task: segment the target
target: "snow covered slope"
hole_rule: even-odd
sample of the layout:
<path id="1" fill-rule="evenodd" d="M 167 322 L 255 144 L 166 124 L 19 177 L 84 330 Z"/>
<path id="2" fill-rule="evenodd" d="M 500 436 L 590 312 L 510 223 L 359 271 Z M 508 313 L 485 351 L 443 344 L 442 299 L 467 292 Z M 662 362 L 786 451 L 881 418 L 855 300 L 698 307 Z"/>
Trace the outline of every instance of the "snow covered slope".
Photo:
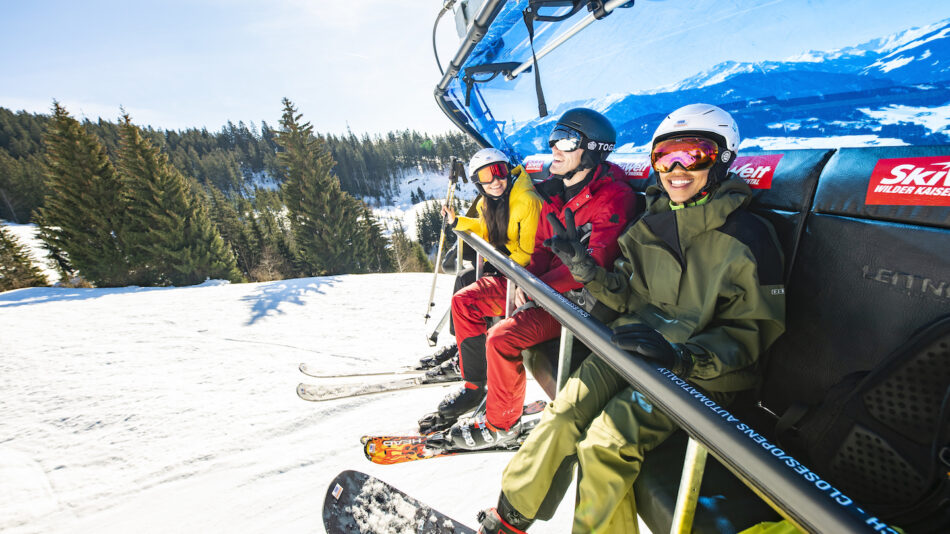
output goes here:
<path id="1" fill-rule="evenodd" d="M 425 274 L 347 275 L 232 286 L 212 281 L 197 287 L 94 289 L 36 288 L 0 293 L 0 530 L 6 534 L 83 532 L 93 533 L 322 532 L 321 503 L 330 479 L 342 469 L 360 469 L 389 482 L 471 525 L 477 511 L 496 502 L 502 471 L 512 453 L 495 453 L 445 458 L 394 466 L 371 465 L 362 455 L 359 438 L 364 432 L 412 430 L 419 415 L 431 410 L 454 385 L 323 403 L 309 403 L 296 398 L 295 385 L 305 378 L 296 369 L 300 361 L 319 364 L 329 371 L 379 371 L 413 363 L 431 350 L 424 340 L 431 326 L 421 321 L 432 276 Z M 539 524 L 532 532 L 569 532 L 573 505 L 569 496 L 552 522 Z M 445 276 L 439 281 L 437 302 L 447 303 L 453 280 Z M 544 398 L 536 382 L 529 381 L 529 400 Z"/>

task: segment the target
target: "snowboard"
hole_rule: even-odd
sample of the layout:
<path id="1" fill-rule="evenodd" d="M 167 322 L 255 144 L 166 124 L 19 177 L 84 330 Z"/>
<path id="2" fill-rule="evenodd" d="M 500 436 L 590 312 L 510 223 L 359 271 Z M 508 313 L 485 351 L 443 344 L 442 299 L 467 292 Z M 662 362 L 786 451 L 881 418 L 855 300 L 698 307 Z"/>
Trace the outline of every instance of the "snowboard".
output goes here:
<path id="1" fill-rule="evenodd" d="M 328 488 L 323 507 L 324 526 L 328 534 L 385 534 L 394 533 L 437 534 L 476 534 L 475 530 L 447 516 L 377 478 L 358 471 L 346 470 L 337 475 Z"/>

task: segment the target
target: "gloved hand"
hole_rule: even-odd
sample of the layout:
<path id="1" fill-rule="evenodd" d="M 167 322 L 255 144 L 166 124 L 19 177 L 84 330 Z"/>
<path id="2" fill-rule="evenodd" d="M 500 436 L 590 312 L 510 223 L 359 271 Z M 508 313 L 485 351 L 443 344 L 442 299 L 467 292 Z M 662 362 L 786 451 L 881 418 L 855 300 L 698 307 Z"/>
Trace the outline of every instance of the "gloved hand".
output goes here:
<path id="1" fill-rule="evenodd" d="M 554 213 L 548 213 L 547 218 L 552 229 L 554 236 L 544 241 L 543 245 L 551 249 L 568 268 L 576 281 L 585 284 L 594 279 L 598 265 L 587 253 L 587 249 L 580 241 L 574 219 L 574 214 L 568 207 L 565 211 L 565 225 L 561 224 Z"/>
<path id="2" fill-rule="evenodd" d="M 645 358 L 650 359 L 681 377 L 688 377 L 693 365 L 693 357 L 689 350 L 679 344 L 674 345 L 670 343 L 656 330 L 646 325 L 640 324 L 627 324 L 613 329 L 612 343 L 623 349 Z"/>

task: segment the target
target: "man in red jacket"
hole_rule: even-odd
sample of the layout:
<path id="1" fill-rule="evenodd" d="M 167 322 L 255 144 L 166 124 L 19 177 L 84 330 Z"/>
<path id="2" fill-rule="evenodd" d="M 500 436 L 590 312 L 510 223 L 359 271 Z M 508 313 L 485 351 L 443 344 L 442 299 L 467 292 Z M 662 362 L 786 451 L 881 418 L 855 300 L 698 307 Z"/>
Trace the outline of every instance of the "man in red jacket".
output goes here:
<path id="1" fill-rule="evenodd" d="M 452 297 L 452 311 L 461 358 L 469 369 L 476 368 L 471 362 L 486 362 L 485 377 L 463 376 L 466 382 L 463 388 L 444 399 L 439 408 L 450 422 L 478 405 L 487 393 L 486 413 L 457 421 L 445 435 L 454 448 L 479 449 L 516 440 L 521 430 L 520 421 L 525 394 L 525 371 L 521 354 L 523 349 L 557 337 L 562 329 L 560 323 L 540 307 L 522 307 L 527 300 L 520 288 L 516 291 L 515 304 L 521 311 L 487 329 L 484 317 L 503 316 L 505 312 L 506 282 L 501 277 L 486 277 Z M 578 108 L 564 112 L 548 139 L 553 157 L 550 179 L 536 187 L 544 202 L 536 235 L 534 251 L 527 269 L 561 294 L 583 289 L 583 285 L 575 281 L 568 269 L 544 242 L 554 235 L 548 218 L 555 217 L 564 224 L 566 209 L 573 212 L 575 222 L 586 242 L 590 256 L 601 266 L 609 268 L 620 253 L 616 240 L 635 215 L 635 196 L 621 168 L 604 160 L 616 143 L 616 132 L 606 117 L 590 109 Z"/>

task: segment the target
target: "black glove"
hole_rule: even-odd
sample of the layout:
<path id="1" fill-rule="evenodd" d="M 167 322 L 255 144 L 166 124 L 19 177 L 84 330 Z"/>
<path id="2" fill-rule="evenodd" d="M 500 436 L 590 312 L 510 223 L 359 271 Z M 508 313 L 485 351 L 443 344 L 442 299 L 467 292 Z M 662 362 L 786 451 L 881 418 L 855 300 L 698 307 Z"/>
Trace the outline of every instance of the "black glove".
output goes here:
<path id="1" fill-rule="evenodd" d="M 572 210 L 568 207 L 565 211 L 565 225 L 561 224 L 554 213 L 548 213 L 547 218 L 552 229 L 554 236 L 544 241 L 543 245 L 551 249 L 568 268 L 576 281 L 585 284 L 593 280 L 596 273 L 597 264 L 587 253 L 587 249 L 579 240 Z"/>
<path id="2" fill-rule="evenodd" d="M 613 329 L 612 343 L 623 349 L 645 358 L 652 360 L 681 377 L 688 377 L 693 365 L 693 360 L 691 352 L 683 346 L 670 344 L 661 334 L 651 327 L 641 324 L 629 324 Z"/>

